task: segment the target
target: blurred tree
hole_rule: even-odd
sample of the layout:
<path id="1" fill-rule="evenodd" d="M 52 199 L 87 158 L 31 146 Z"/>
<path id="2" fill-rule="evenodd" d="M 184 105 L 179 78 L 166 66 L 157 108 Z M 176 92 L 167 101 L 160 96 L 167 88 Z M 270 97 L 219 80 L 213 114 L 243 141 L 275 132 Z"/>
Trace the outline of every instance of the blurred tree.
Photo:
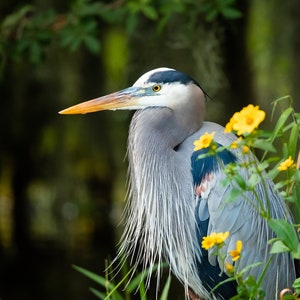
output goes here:
<path id="1" fill-rule="evenodd" d="M 292 84 L 292 90 L 289 92 L 293 95 L 295 106 L 296 111 L 300 112 L 300 101 L 296 99 L 300 99 L 300 87 L 298 77 L 300 66 L 300 36 L 299 38 L 300 22 L 299 18 L 300 10 L 300 6 L 299 1 L 293 0 L 288 3 L 288 11 L 287 18 L 290 22 L 289 26 L 291 30 L 288 43 L 289 45 L 291 41 L 291 51 L 292 55 L 290 61 L 292 67 L 292 71 L 290 76 Z"/>
<path id="2" fill-rule="evenodd" d="M 253 75 L 251 72 L 251 67 L 249 58 L 249 54 L 247 50 L 247 38 L 249 10 L 249 1 L 238 1 L 238 7 L 244 17 L 239 19 L 234 24 L 228 24 L 224 26 L 225 30 L 224 33 L 226 37 L 224 43 L 224 50 L 226 59 L 224 65 L 225 69 L 225 73 L 228 77 L 229 87 L 231 96 L 227 98 L 226 106 L 231 108 L 225 113 L 231 113 L 228 115 L 231 115 L 242 107 L 247 105 L 249 103 L 255 102 L 255 98 L 253 88 Z"/>
<path id="3" fill-rule="evenodd" d="M 114 252 L 115 234 L 111 225 L 121 205 L 116 199 L 123 199 L 125 192 L 125 165 L 122 159 L 125 153 L 129 114 L 123 111 L 113 115 L 107 112 L 86 117 L 61 117 L 56 114 L 59 110 L 76 102 L 117 90 L 131 84 L 143 72 L 159 66 L 170 66 L 186 72 L 199 81 L 208 94 L 220 101 L 210 101 L 208 107 L 208 119 L 224 123 L 234 110 L 238 110 L 247 103 L 265 99 L 263 105 L 287 92 L 292 92 L 296 98 L 300 92 L 296 74 L 300 60 L 297 33 L 299 22 L 296 12 L 300 9 L 300 4 L 294 0 L 285 5 L 276 0 L 266 3 L 261 1 L 209 0 L 155 0 L 105 1 L 77 0 L 66 2 L 45 0 L 28 3 L 16 1 L 1 1 L 0 8 L 0 78 L 1 99 L 0 122 L 0 202 L 9 199 L 13 204 L 12 215 L 7 217 L 14 220 L 11 242 L 0 235 L 1 265 L 0 291 L 10 299 L 16 282 L 13 274 L 20 271 L 25 279 L 24 286 L 36 287 L 36 283 L 21 272 L 17 262 L 12 262 L 4 258 L 19 259 L 28 268 L 33 261 L 45 263 L 45 258 L 53 250 L 56 254 L 57 268 L 62 268 L 62 251 L 68 258 L 91 265 L 100 264 L 108 254 Z M 56 295 L 46 284 L 46 276 L 35 278 L 45 290 L 28 296 L 28 299 L 39 299 L 41 293 L 62 298 L 70 298 L 72 283 L 68 289 L 60 288 Z M 46 267 L 54 274 L 59 271 L 48 263 Z M 8 225 L 2 230 L 0 221 L 0 234 L 11 230 Z M 37 272 L 46 270 L 40 267 L 32 267 Z M 17 282 L 21 284 L 22 275 Z"/>
<path id="4" fill-rule="evenodd" d="M 289 94 L 293 97 L 296 110 L 300 111 L 300 102 L 297 100 L 299 95 L 299 85 L 297 81 L 297 72 L 300 59 L 299 51 L 299 40 L 297 32 L 299 25 L 299 21 L 298 14 L 300 7 L 299 1 L 290 1 L 284 4 L 278 0 L 267 3 L 257 0 L 249 2 L 249 21 L 247 29 L 247 48 L 248 58 L 253 78 L 253 82 L 255 93 L 255 98 L 263 105 L 267 111 L 271 109 L 270 103 L 281 96 Z"/>

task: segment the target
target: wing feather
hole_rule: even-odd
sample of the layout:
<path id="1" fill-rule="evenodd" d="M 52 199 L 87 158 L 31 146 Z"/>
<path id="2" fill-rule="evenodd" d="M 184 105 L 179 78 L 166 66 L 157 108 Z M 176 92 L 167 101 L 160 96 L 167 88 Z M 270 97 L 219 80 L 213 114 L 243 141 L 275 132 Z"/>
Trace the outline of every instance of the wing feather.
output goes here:
<path id="1" fill-rule="evenodd" d="M 207 228 L 207 232 L 202 232 L 203 235 L 209 235 L 213 232 L 222 232 L 229 231 L 230 234 L 221 250 L 221 254 L 225 257 L 225 261 L 232 263 L 232 259 L 230 256 L 230 251 L 236 248 L 236 241 L 241 240 L 243 244 L 241 259 L 235 265 L 237 270 L 241 270 L 247 266 L 257 262 L 262 262 L 261 266 L 250 269 L 244 276 L 251 274 L 258 280 L 269 258 L 269 246 L 268 241 L 275 236 L 269 227 L 266 220 L 260 216 L 258 211 L 255 207 L 256 204 L 253 192 L 250 191 L 231 202 L 224 203 L 233 187 L 230 183 L 225 188 L 222 183 L 226 176 L 223 171 L 223 166 L 230 162 L 246 160 L 241 150 L 232 150 L 231 154 L 225 153 L 230 159 L 226 160 L 219 159 L 217 163 L 210 158 L 197 159 L 200 153 L 193 153 L 192 158 L 192 169 L 195 191 L 200 203 L 197 207 L 197 212 L 198 220 L 208 222 Z M 274 299 L 278 289 L 282 289 L 286 287 L 290 287 L 295 277 L 295 273 L 293 261 L 288 253 L 282 253 L 274 256 L 265 276 L 266 280 L 263 281 L 262 288 L 268 292 L 267 299 Z M 266 210 L 270 204 L 270 214 L 272 218 L 287 218 L 291 223 L 292 220 L 283 201 L 275 190 L 273 184 L 270 180 L 266 179 L 265 186 L 258 184 L 256 188 L 256 192 L 260 198 Z M 210 132 L 215 131 L 215 135 L 214 139 L 219 146 L 226 145 L 230 145 L 236 138 L 233 134 L 224 134 L 224 128 L 217 124 L 213 123 L 205 123 L 201 129 L 196 134 L 201 135 L 205 132 Z M 224 262 L 219 259 L 217 260 L 213 251 L 208 251 L 208 260 L 211 265 L 218 265 L 224 271 Z M 247 181 L 250 175 L 242 171 L 240 175 Z M 245 200 L 245 196 L 253 202 L 254 206 Z M 250 159 L 256 159 L 253 155 Z M 265 198 L 269 198 L 269 204 Z"/>

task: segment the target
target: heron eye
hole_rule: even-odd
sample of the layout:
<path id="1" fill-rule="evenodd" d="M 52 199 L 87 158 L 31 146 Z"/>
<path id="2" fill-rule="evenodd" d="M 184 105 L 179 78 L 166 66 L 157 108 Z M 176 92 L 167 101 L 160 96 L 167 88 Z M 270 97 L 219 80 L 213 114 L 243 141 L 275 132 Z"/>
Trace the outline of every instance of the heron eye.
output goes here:
<path id="1" fill-rule="evenodd" d="M 159 92 L 161 89 L 161 85 L 154 85 L 152 88 L 153 91 L 155 92 Z"/>

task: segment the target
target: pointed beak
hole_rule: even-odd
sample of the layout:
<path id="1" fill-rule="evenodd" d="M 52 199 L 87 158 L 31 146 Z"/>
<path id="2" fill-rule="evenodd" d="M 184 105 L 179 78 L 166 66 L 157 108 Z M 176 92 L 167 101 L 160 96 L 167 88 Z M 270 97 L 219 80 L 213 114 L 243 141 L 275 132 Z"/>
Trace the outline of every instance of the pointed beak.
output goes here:
<path id="1" fill-rule="evenodd" d="M 135 87 L 129 87 L 129 88 L 101 97 L 90 100 L 70 107 L 63 110 L 58 113 L 61 114 L 84 114 L 98 111 L 109 110 L 123 109 L 127 110 L 132 109 L 139 109 L 138 103 L 138 99 L 144 96 L 146 92 L 145 88 Z"/>

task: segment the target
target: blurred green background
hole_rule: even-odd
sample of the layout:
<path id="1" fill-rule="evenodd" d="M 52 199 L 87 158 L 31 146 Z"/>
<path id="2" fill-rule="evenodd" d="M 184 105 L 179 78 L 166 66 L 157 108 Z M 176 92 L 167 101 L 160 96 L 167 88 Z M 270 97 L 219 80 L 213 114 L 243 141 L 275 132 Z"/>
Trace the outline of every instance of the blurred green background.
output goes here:
<path id="1" fill-rule="evenodd" d="M 299 81 L 300 59 L 300 2 L 296 0 L 285 1 L 233 0 L 160 0 L 100 1 L 78 0 L 71 1 L 49 0 L 24 1 L 20 0 L 2 0 L 0 4 L 0 241 L 0 300 L 21 299 L 25 300 L 46 299 L 95 299 L 88 290 L 91 282 L 73 269 L 70 265 L 75 264 L 104 275 L 105 260 L 114 257 L 122 228 L 120 223 L 126 190 L 126 141 L 131 112 L 104 112 L 80 116 L 60 116 L 58 111 L 76 103 L 127 87 L 146 71 L 163 66 L 174 68 L 191 75 L 211 97 L 207 105 L 207 119 L 224 125 L 233 113 L 249 103 L 259 104 L 270 116 L 271 102 L 280 97 L 289 94 L 293 97 L 296 110 L 300 110 L 300 86 Z"/>

